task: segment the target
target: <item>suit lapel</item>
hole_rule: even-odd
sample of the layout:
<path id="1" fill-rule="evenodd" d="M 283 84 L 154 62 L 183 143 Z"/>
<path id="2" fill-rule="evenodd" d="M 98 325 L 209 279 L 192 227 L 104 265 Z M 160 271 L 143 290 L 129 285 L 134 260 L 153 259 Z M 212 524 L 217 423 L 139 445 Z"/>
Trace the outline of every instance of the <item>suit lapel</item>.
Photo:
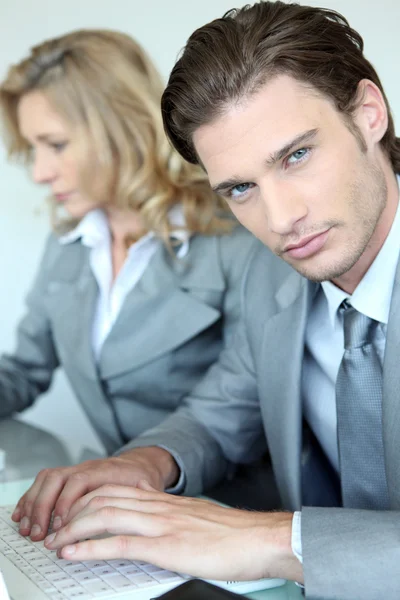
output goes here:
<path id="1" fill-rule="evenodd" d="M 276 295 L 279 311 L 265 324 L 263 350 L 261 354 L 263 362 L 260 368 L 265 392 L 261 395 L 267 399 L 261 407 L 266 425 L 267 437 L 278 485 L 285 506 L 295 509 L 301 507 L 301 461 L 302 439 L 302 416 L 301 383 L 305 328 L 310 307 L 316 286 L 307 281 L 294 271 L 286 279 Z M 271 352 L 271 340 L 274 340 L 275 351 Z M 282 373 L 282 365 L 286 365 L 285 373 Z"/>
<path id="2" fill-rule="evenodd" d="M 392 509 L 400 509 L 400 469 L 399 450 L 400 428 L 400 369 L 399 365 L 400 349 L 400 262 L 399 260 L 394 283 L 387 332 L 383 374 L 383 433 L 386 470 L 389 493 Z"/>
<path id="3" fill-rule="evenodd" d="M 302 440 L 301 426 L 302 422 L 301 377 L 305 330 L 308 315 L 317 286 L 292 273 L 287 278 L 278 292 L 276 299 L 281 310 L 266 323 L 264 334 L 264 350 L 260 353 L 264 360 L 260 366 L 261 384 L 264 389 L 262 396 L 267 399 L 261 406 L 264 417 L 267 436 L 278 484 L 285 506 L 295 509 L 301 507 L 301 462 Z M 387 478 L 392 509 L 400 509 L 400 465 L 399 450 L 400 428 L 400 369 L 399 365 L 400 349 L 400 261 L 399 259 L 394 283 L 387 332 L 383 376 L 383 432 Z M 271 353 L 271 339 L 280 341 L 275 352 Z M 287 364 L 284 387 L 282 385 L 282 364 Z"/>

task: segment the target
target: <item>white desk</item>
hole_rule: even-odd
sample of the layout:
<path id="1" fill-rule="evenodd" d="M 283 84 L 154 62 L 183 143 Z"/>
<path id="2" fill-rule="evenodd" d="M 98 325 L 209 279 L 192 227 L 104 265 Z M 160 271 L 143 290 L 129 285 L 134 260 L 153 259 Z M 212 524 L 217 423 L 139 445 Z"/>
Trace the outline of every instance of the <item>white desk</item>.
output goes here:
<path id="1" fill-rule="evenodd" d="M 276 588 L 259 592 L 255 592 L 247 596 L 254 600 L 300 600 L 302 597 L 301 593 L 298 587 L 291 583 L 287 583 L 286 585 Z M 0 483 L 0 504 L 3 505 L 14 504 L 26 490 L 32 482 L 32 479 L 25 479 L 27 480 L 22 480 L 5 483 Z"/>

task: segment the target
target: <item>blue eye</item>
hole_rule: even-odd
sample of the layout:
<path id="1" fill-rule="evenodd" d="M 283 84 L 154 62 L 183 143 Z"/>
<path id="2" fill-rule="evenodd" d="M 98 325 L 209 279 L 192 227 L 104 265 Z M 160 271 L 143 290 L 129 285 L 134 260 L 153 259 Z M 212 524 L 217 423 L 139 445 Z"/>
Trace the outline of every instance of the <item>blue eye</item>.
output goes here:
<path id="1" fill-rule="evenodd" d="M 310 151 L 310 148 L 302 148 L 298 150 L 297 150 L 290 155 L 287 159 L 287 164 L 295 164 L 301 161 L 306 157 L 307 157 Z"/>
<path id="2" fill-rule="evenodd" d="M 242 184 L 235 186 L 231 191 L 233 195 L 235 191 L 239 193 L 239 195 L 247 191 L 248 187 L 249 184 L 248 184 L 244 183 L 246 184 Z"/>
<path id="3" fill-rule="evenodd" d="M 245 196 L 248 191 L 248 190 L 252 188 L 254 184 L 248 183 L 242 183 L 244 184 L 239 184 L 235 186 L 229 190 L 229 197 L 230 197 L 235 200 L 239 200 Z"/>

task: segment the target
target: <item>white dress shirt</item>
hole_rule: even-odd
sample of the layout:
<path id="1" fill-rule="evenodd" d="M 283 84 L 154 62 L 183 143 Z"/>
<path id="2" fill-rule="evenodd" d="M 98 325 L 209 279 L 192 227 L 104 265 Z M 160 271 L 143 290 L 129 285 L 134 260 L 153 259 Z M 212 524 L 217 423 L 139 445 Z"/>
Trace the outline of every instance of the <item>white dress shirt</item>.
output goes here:
<path id="1" fill-rule="evenodd" d="M 303 414 L 333 467 L 339 472 L 335 388 L 337 376 L 344 351 L 343 317 L 338 310 L 343 300 L 347 299 L 356 310 L 380 323 L 384 334 L 381 340 L 375 342 L 382 362 L 385 348 L 387 326 L 392 293 L 400 248 L 400 205 L 399 203 L 391 229 L 380 251 L 369 269 L 351 296 L 330 282 L 323 282 L 314 300 L 306 328 L 305 349 L 302 384 Z M 301 513 L 296 511 L 292 526 L 292 548 L 295 555 L 302 561 L 301 532 Z"/>
<path id="2" fill-rule="evenodd" d="M 93 316 L 92 335 L 92 345 L 94 356 L 98 360 L 104 342 L 111 330 L 119 314 L 127 294 L 133 289 L 145 271 L 153 255 L 163 242 L 151 232 L 147 234 L 130 246 L 126 260 L 114 281 L 113 280 L 111 245 L 111 235 L 107 215 L 100 209 L 96 209 L 89 212 L 74 229 L 63 236 L 59 240 L 61 244 L 71 243 L 81 238 L 82 244 L 90 248 L 90 266 L 98 285 L 99 291 L 95 311 Z M 189 235 L 184 229 L 177 229 L 171 235 L 182 242 L 177 254 L 177 258 L 182 258 L 187 254 L 189 247 Z M 172 225 L 179 227 L 184 226 L 184 217 L 180 206 L 176 206 L 169 212 L 169 218 Z"/>

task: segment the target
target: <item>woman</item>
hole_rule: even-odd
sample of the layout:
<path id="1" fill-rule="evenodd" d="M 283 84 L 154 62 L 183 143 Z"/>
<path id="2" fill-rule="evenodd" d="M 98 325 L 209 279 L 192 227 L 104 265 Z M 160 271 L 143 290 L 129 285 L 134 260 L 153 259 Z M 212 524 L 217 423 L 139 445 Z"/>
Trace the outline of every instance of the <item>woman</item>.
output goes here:
<path id="1" fill-rule="evenodd" d="M 62 366 L 76 395 L 110 455 L 140 433 L 157 424 L 173 411 L 217 358 L 239 316 L 239 291 L 241 276 L 255 241 L 229 218 L 218 197 L 210 190 L 203 173 L 185 162 L 172 150 L 164 135 L 159 106 L 163 85 L 154 67 L 137 43 L 122 33 L 98 30 L 81 30 L 47 41 L 34 48 L 29 57 L 11 68 L 0 88 L 0 102 L 9 157 L 23 158 L 31 165 L 34 181 L 50 187 L 54 232 L 49 238 L 34 286 L 28 298 L 28 312 L 19 327 L 16 352 L 0 360 L 0 417 L 6 417 L 31 405 L 37 397 L 48 389 L 56 367 Z M 59 498 L 69 494 L 74 476 L 83 467 L 75 467 L 40 473 L 31 489 L 20 503 L 14 518 L 21 521 L 21 532 L 42 540 L 51 509 L 63 508 Z M 119 457 L 89 463 L 83 468 L 94 474 L 95 484 L 87 485 L 81 492 L 106 483 L 133 483 L 129 478 L 128 452 Z M 47 517 L 37 525 L 34 504 L 46 502 Z"/>

